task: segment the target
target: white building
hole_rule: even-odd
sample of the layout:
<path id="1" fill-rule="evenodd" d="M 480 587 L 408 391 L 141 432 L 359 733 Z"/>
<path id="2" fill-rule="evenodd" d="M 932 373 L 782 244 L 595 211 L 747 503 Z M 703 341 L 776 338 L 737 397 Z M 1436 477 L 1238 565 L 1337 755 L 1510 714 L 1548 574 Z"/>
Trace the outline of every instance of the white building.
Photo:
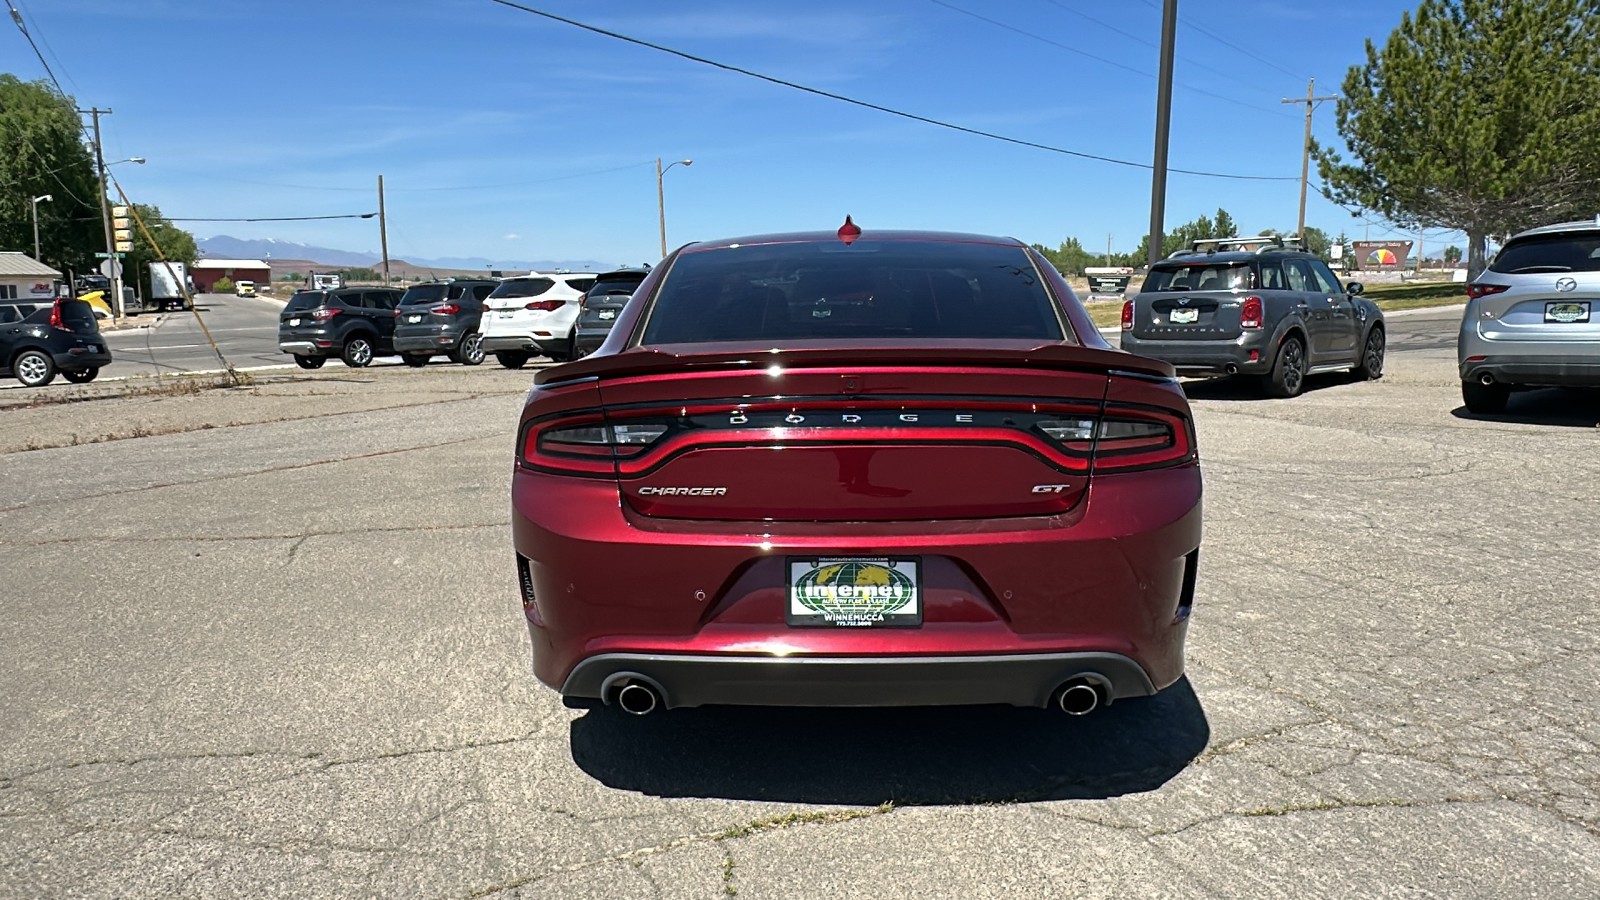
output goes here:
<path id="1" fill-rule="evenodd" d="M 0 300 L 15 299 L 51 300 L 56 296 L 56 286 L 62 277 L 60 272 L 41 263 L 24 253 L 12 251 L 0 251 Z"/>

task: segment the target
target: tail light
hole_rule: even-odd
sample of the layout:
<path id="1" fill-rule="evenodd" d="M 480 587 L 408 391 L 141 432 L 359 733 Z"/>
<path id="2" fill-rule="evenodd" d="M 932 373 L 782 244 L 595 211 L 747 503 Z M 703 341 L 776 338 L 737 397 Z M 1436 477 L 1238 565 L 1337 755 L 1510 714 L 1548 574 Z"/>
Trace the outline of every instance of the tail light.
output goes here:
<path id="1" fill-rule="evenodd" d="M 322 307 L 312 311 L 309 315 L 313 320 L 321 322 L 328 321 L 341 312 L 338 308 L 330 307 Z"/>
<path id="2" fill-rule="evenodd" d="M 58 297 L 53 303 L 49 321 L 49 325 L 52 329 L 71 332 L 73 329 L 65 323 L 62 312 L 60 299 Z"/>
<path id="3" fill-rule="evenodd" d="M 580 313 L 585 309 L 588 297 L 587 291 L 579 297 L 577 302 Z"/>
<path id="4" fill-rule="evenodd" d="M 429 312 L 434 315 L 445 316 L 454 315 L 460 312 L 461 307 L 457 304 L 452 302 L 438 305 L 431 308 Z"/>
<path id="5" fill-rule="evenodd" d="M 532 311 L 541 311 L 548 312 L 556 310 L 565 304 L 565 300 L 540 300 L 530 302 L 525 305 L 524 309 Z"/>
<path id="6" fill-rule="evenodd" d="M 532 468 L 566 474 L 610 477 L 614 475 L 613 460 L 639 455 L 671 430 L 671 423 L 664 421 L 634 421 L 624 424 L 607 424 L 599 414 L 590 413 L 574 417 L 566 416 L 534 423 L 527 429 L 522 442 L 522 462 Z"/>
<path id="7" fill-rule="evenodd" d="M 1162 467 L 1186 463 L 1196 458 L 1189 420 L 1178 414 L 1159 410 L 1112 407 L 1108 408 L 1104 416 L 1087 416 L 1043 421 L 1036 424 L 1036 428 L 1069 452 L 1087 459 L 1094 473 L 1104 474 Z"/>
<path id="8" fill-rule="evenodd" d="M 1124 301 L 1121 311 L 1121 330 L 1128 331 L 1132 329 L 1134 312 L 1133 301 L 1130 299 Z"/>
<path id="9" fill-rule="evenodd" d="M 1510 286 L 1505 284 L 1483 283 L 1474 283 L 1467 285 L 1466 292 L 1469 299 L 1474 299 L 1507 291 Z"/>
<path id="10" fill-rule="evenodd" d="M 1244 299 L 1241 310 L 1240 328 L 1254 330 L 1262 328 L 1264 317 L 1264 309 L 1262 299 L 1256 296 L 1249 296 Z"/>

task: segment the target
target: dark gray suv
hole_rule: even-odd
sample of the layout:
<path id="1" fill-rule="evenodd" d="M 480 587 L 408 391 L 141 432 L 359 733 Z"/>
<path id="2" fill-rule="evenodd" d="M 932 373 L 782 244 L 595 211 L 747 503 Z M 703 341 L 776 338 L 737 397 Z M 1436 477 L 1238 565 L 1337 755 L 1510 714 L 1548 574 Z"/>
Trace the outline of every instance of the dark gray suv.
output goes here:
<path id="1" fill-rule="evenodd" d="M 300 291 L 293 295 L 280 315 L 279 346 L 281 351 L 292 354 L 297 364 L 304 369 L 321 368 L 329 356 L 338 356 L 348 367 L 366 367 L 375 356 L 394 356 L 395 310 L 402 295 L 402 291 L 386 288 L 352 288 Z"/>
<path id="2" fill-rule="evenodd" d="M 1274 236 L 1203 240 L 1152 267 L 1138 294 L 1124 303 L 1121 322 L 1121 347 L 1128 352 L 1169 362 L 1184 375 L 1256 375 L 1269 396 L 1291 397 L 1301 393 L 1306 375 L 1345 369 L 1370 380 L 1381 377 L 1386 346 L 1384 318 L 1376 304 L 1361 296 L 1363 288 L 1356 281 L 1344 286 L 1320 258 Z"/>

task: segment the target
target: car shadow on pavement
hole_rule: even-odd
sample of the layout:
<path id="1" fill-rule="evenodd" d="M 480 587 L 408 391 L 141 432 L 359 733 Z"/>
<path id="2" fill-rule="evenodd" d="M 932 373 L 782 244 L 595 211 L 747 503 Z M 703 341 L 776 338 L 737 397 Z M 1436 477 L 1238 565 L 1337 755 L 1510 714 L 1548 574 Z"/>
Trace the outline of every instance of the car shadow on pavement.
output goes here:
<path id="1" fill-rule="evenodd" d="M 1211 733 L 1201 705 L 1186 677 L 1154 697 L 1124 700 L 1082 718 L 1055 711 L 1001 707 L 929 707 L 878 709 L 825 709 L 769 707 L 703 707 L 633 717 L 614 707 L 594 709 L 572 722 L 570 737 L 572 758 L 582 770 L 609 787 L 663 797 L 697 797 L 838 805 L 929 805 L 1101 798 L 1155 790 L 1185 768 L 1207 745 Z"/>
<path id="2" fill-rule="evenodd" d="M 1225 377 L 1186 379 L 1181 384 L 1186 397 L 1191 400 L 1252 401 L 1270 400 L 1262 391 L 1259 379 L 1253 376 L 1232 376 Z M 1346 373 L 1324 373 L 1306 377 L 1301 394 L 1309 394 L 1351 383 L 1353 377 Z"/>
<path id="3" fill-rule="evenodd" d="M 1569 389 L 1552 388 L 1511 393 L 1504 412 L 1496 414 L 1479 414 L 1470 412 L 1463 406 L 1453 409 L 1451 414 L 1460 419 L 1469 420 L 1583 428 L 1600 428 L 1600 389 Z"/>

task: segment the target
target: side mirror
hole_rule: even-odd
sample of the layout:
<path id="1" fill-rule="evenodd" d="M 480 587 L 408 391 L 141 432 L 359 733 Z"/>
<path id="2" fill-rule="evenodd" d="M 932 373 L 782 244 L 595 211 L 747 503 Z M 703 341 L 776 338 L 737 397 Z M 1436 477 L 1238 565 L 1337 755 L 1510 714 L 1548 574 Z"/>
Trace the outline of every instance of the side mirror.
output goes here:
<path id="1" fill-rule="evenodd" d="M 1349 295 L 1360 295 L 1364 293 L 1364 285 L 1359 282 L 1351 281 L 1346 286 L 1346 290 Z"/>

